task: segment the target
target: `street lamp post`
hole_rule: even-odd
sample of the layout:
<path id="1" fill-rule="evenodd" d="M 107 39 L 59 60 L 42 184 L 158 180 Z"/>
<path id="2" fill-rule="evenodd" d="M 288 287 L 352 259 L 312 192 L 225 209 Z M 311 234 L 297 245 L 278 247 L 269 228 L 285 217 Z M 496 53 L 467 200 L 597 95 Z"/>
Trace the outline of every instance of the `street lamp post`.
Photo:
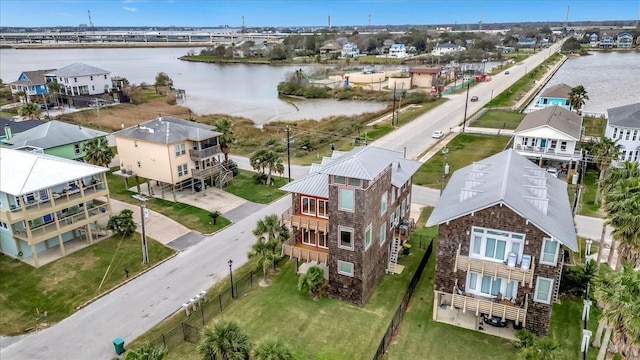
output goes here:
<path id="1" fill-rule="evenodd" d="M 231 292 L 232 299 L 233 298 L 235 298 L 234 291 L 233 277 L 232 268 L 233 261 L 232 260 L 228 260 L 229 270 L 230 274 Z"/>
<path id="2" fill-rule="evenodd" d="M 141 223 L 142 241 L 142 259 L 143 264 L 149 264 L 148 249 L 146 238 L 145 223 L 145 218 L 144 214 L 145 210 L 145 203 L 148 199 L 138 194 L 132 196 L 140 202 Z"/>
<path id="3" fill-rule="evenodd" d="M 444 189 L 444 184 L 446 175 L 448 175 L 449 171 L 449 167 L 447 163 L 447 155 L 449 151 L 450 150 L 446 147 L 445 146 L 442 150 L 443 158 L 443 168 L 441 180 L 441 186 L 440 193 L 441 195 Z"/>
<path id="4" fill-rule="evenodd" d="M 467 111 L 469 99 L 469 94 L 470 84 L 471 80 L 469 79 L 467 83 L 466 99 L 465 106 L 463 124 L 462 131 L 464 134 L 466 123 L 467 115 Z"/>

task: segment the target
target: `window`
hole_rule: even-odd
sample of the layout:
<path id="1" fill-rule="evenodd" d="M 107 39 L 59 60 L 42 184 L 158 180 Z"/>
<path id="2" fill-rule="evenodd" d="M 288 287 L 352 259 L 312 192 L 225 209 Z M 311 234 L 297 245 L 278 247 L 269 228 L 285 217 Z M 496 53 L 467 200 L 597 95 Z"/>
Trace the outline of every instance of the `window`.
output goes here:
<path id="1" fill-rule="evenodd" d="M 386 240 L 386 223 L 383 223 L 380 228 L 380 231 L 379 242 L 381 246 Z"/>
<path id="2" fill-rule="evenodd" d="M 90 76 L 90 80 L 93 81 L 94 80 L 93 76 Z"/>
<path id="3" fill-rule="evenodd" d="M 540 259 L 540 263 L 543 264 L 555 266 L 557 261 L 558 252 L 559 246 L 558 242 L 548 238 L 545 238 L 543 242 L 542 251 Z"/>
<path id="4" fill-rule="evenodd" d="M 95 87 L 96 86 L 92 85 L 92 91 L 95 91 Z"/>
<path id="5" fill-rule="evenodd" d="M 366 229 L 365 232 L 365 250 L 367 250 L 371 244 L 372 240 L 372 226 L 373 225 L 369 224 Z"/>
<path id="6" fill-rule="evenodd" d="M 74 82 L 78 83 L 77 82 L 77 78 L 74 77 Z"/>
<path id="7" fill-rule="evenodd" d="M 550 144 L 550 148 L 551 150 L 555 150 L 557 146 L 557 140 L 551 140 Z"/>
<path id="8" fill-rule="evenodd" d="M 327 233 L 324 232 L 320 232 L 318 235 L 318 247 L 327 248 L 328 248 L 327 239 Z"/>
<path id="9" fill-rule="evenodd" d="M 615 139 L 617 137 L 618 133 L 618 128 L 614 128 L 613 130 L 613 134 L 612 138 Z"/>
<path id="10" fill-rule="evenodd" d="M 0 228 L 7 229 L 8 229 L 8 225 L 5 223 L 0 221 Z"/>
<path id="11" fill-rule="evenodd" d="M 308 245 L 315 246 L 316 244 L 316 235 L 315 231 L 311 230 L 312 231 L 303 229 L 302 232 L 302 243 Z"/>
<path id="12" fill-rule="evenodd" d="M 140 169 L 141 167 L 141 162 L 139 161 L 137 161 L 137 165 Z"/>
<path id="13" fill-rule="evenodd" d="M 354 249 L 353 238 L 353 229 L 340 226 L 339 229 L 340 236 L 340 240 L 339 247 L 341 248 L 353 250 Z"/>
<path id="14" fill-rule="evenodd" d="M 81 153 L 81 149 L 80 144 L 75 144 L 73 145 L 74 149 L 74 153 L 76 154 L 80 154 Z"/>
<path id="15" fill-rule="evenodd" d="M 502 278 L 493 278 L 490 274 L 482 276 L 480 292 L 487 295 L 496 296 L 500 293 L 500 289 L 502 281 Z"/>
<path id="16" fill-rule="evenodd" d="M 342 275 L 351 276 L 353 276 L 354 271 L 354 267 L 353 263 L 346 262 L 338 260 L 338 273 Z"/>
<path id="17" fill-rule="evenodd" d="M 541 277 L 537 277 L 536 286 L 533 301 L 549 304 L 551 301 L 552 290 L 553 284 L 553 279 L 545 278 Z"/>
<path id="18" fill-rule="evenodd" d="M 302 197 L 302 211 L 301 209 L 302 214 L 315 216 L 316 214 L 316 200 L 313 198 L 306 197 Z"/>
<path id="19" fill-rule="evenodd" d="M 185 154 L 186 152 L 185 144 L 183 142 L 182 144 L 178 144 L 174 146 L 175 156 L 177 157 Z"/>
<path id="20" fill-rule="evenodd" d="M 350 189 L 346 189 L 342 188 L 343 189 L 339 189 L 339 208 L 342 210 L 353 211 L 354 209 L 354 191 Z"/>
<path id="21" fill-rule="evenodd" d="M 524 235 L 510 232 L 494 230 L 477 227 L 472 228 L 470 243 L 470 257 L 484 259 L 499 262 L 505 262 L 510 252 L 516 253 L 518 262 L 522 259 L 524 245 Z"/>
<path id="22" fill-rule="evenodd" d="M 631 132 L 630 130 L 626 130 L 625 133 L 625 139 L 627 142 L 630 138 Z"/>
<path id="23" fill-rule="evenodd" d="M 388 193 L 386 191 L 381 197 L 381 214 L 385 214 L 387 210 Z"/>
<path id="24" fill-rule="evenodd" d="M 561 151 L 566 151 L 567 149 L 567 142 L 565 141 L 561 141 L 560 146 Z"/>
<path id="25" fill-rule="evenodd" d="M 335 184 L 339 184 L 346 185 L 346 178 L 342 176 L 334 176 L 334 182 Z"/>
<path id="26" fill-rule="evenodd" d="M 138 147 L 138 142 L 136 141 L 134 141 L 134 147 Z"/>
<path id="27" fill-rule="evenodd" d="M 317 201 L 318 205 L 318 211 L 317 216 L 319 217 L 328 218 L 328 201 L 326 200 L 322 200 L 318 199 Z"/>
<path id="28" fill-rule="evenodd" d="M 403 218 L 406 214 L 406 206 L 407 202 L 406 204 L 406 199 L 403 199 L 401 205 L 401 215 Z"/>
<path id="29" fill-rule="evenodd" d="M 184 165 L 178 165 L 178 175 L 179 177 L 184 176 L 188 174 L 188 171 L 187 164 L 182 164 Z"/>
<path id="30" fill-rule="evenodd" d="M 360 179 L 352 178 L 348 178 L 348 185 L 350 186 L 357 187 L 361 187 L 361 181 Z"/>
<path id="31" fill-rule="evenodd" d="M 107 79 L 107 75 L 105 73 L 104 78 L 105 79 Z"/>
<path id="32" fill-rule="evenodd" d="M 634 130 L 633 133 L 632 141 L 636 141 L 638 134 L 638 130 Z"/>

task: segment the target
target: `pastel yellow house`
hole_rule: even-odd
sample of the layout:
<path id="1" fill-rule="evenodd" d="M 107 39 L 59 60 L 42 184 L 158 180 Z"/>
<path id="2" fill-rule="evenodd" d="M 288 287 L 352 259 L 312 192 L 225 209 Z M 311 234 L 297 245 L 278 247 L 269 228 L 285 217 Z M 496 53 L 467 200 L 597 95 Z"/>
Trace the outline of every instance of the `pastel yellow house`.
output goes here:
<path id="1" fill-rule="evenodd" d="M 114 133 L 121 167 L 120 174 L 128 177 L 136 176 L 155 181 L 161 187 L 162 197 L 166 191 L 173 192 L 175 201 L 175 191 L 190 188 L 196 191 L 200 191 L 205 180 L 211 181 L 211 185 L 221 186 L 233 176 L 221 163 L 221 151 L 219 141 L 220 133 L 212 130 L 211 126 L 172 117 L 160 117 Z"/>

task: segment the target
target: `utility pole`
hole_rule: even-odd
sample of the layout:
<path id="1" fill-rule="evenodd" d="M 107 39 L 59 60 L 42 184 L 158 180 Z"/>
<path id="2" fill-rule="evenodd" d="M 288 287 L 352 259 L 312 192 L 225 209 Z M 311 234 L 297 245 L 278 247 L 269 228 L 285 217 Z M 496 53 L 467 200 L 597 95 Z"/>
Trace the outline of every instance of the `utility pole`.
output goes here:
<path id="1" fill-rule="evenodd" d="M 49 107 L 44 95 L 45 94 L 42 94 L 42 98 L 45 106 L 46 111 L 47 121 L 49 121 L 51 120 L 49 111 Z"/>
<path id="2" fill-rule="evenodd" d="M 287 137 L 287 156 L 288 176 L 288 182 L 291 182 L 291 172 L 290 153 L 290 142 L 291 144 L 290 135 L 290 126 L 288 126 L 286 127 Z"/>
<path id="3" fill-rule="evenodd" d="M 449 151 L 450 150 L 446 147 L 445 146 L 442 150 L 443 158 L 443 169 L 442 173 L 441 184 L 440 194 L 441 196 L 444 189 L 444 186 L 446 175 L 448 175 L 449 169 L 449 167 L 447 163 L 447 155 Z"/>
<path id="4" fill-rule="evenodd" d="M 404 83 L 402 83 L 401 86 L 401 92 L 399 96 L 400 96 L 398 104 L 397 112 L 396 117 L 396 125 L 399 125 L 400 113 L 402 98 L 403 93 L 403 89 Z"/>
<path id="5" fill-rule="evenodd" d="M 148 249 L 147 245 L 145 227 L 145 218 L 144 213 L 146 208 L 145 203 L 148 199 L 138 194 L 132 196 L 140 202 L 141 223 L 142 243 L 142 259 L 143 257 L 142 264 L 148 264 L 149 262 L 148 253 Z"/>
<path id="6" fill-rule="evenodd" d="M 99 129 L 102 130 L 101 124 L 100 111 L 99 113 L 100 105 L 100 99 L 96 98 L 95 98 L 97 113 L 97 117 L 99 125 Z"/>
<path id="7" fill-rule="evenodd" d="M 469 79 L 467 83 L 466 99 L 465 106 L 463 124 L 462 131 L 464 134 L 466 123 L 467 115 L 467 111 L 469 99 L 469 94 L 470 84 L 471 80 Z"/>
<path id="8" fill-rule="evenodd" d="M 392 116 L 392 124 L 390 125 L 394 126 L 395 113 L 396 97 L 396 82 L 394 82 L 393 99 Z"/>

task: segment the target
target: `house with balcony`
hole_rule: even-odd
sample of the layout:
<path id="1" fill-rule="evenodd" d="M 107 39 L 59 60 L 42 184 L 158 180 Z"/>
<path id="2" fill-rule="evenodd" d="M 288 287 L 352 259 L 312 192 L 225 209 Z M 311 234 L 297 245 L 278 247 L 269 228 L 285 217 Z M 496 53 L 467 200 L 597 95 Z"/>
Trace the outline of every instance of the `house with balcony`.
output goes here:
<path id="1" fill-rule="evenodd" d="M 389 57 L 398 58 L 406 58 L 407 56 L 407 50 L 405 45 L 403 44 L 393 43 L 390 47 L 388 51 L 388 55 Z"/>
<path id="2" fill-rule="evenodd" d="M 614 141 L 621 146 L 620 151 L 619 161 L 631 161 L 640 162 L 640 102 L 638 103 L 612 108 L 607 110 L 608 118 L 604 136 Z"/>
<path id="3" fill-rule="evenodd" d="M 355 148 L 348 152 L 334 151 L 331 157 L 323 158 L 322 163 L 311 166 L 309 175 L 291 182 L 280 189 L 292 193 L 292 207 L 282 215 L 282 222 L 292 230 L 292 238 L 283 245 L 283 255 L 289 256 L 305 263 L 300 269 L 311 264 L 323 267 L 328 278 L 328 293 L 330 297 L 358 305 L 364 305 L 384 273 L 401 271 L 397 261 L 400 250 L 414 224 L 410 214 L 412 176 L 421 164 L 413 160 L 405 159 L 402 153 L 370 146 Z"/>
<path id="4" fill-rule="evenodd" d="M 521 155 L 537 162 L 552 161 L 574 164 L 581 159 L 581 152 L 579 148 L 582 132 L 582 116 L 557 105 L 529 113 L 525 117 L 514 131 L 513 138 L 513 149 Z"/>
<path id="5" fill-rule="evenodd" d="M 556 84 L 547 88 L 539 95 L 539 99 L 532 108 L 536 110 L 554 106 L 560 106 L 570 110 L 571 109 L 570 100 L 570 94 L 573 87 L 563 83 L 559 83 L 561 84 Z"/>
<path id="6" fill-rule="evenodd" d="M 359 47 L 358 49 L 358 45 L 352 42 L 345 42 L 347 43 L 343 44 L 341 55 L 344 59 L 345 58 L 349 57 L 356 58 L 360 55 Z"/>
<path id="7" fill-rule="evenodd" d="M 606 49 L 615 47 L 616 43 L 613 37 L 614 36 L 609 35 L 605 33 L 601 37 L 599 44 L 599 48 L 604 48 Z"/>
<path id="8" fill-rule="evenodd" d="M 41 149 L 43 153 L 73 160 L 82 160 L 86 154 L 83 148 L 85 143 L 91 139 L 105 137 L 108 133 L 56 120 L 52 120 L 27 130 L 14 135 L 11 133 L 5 139 L 1 140 L 3 146 L 9 147 L 15 149 L 26 148 Z"/>
<path id="9" fill-rule="evenodd" d="M 173 192 L 175 200 L 175 191 L 187 188 L 199 191 L 205 179 L 217 186 L 222 186 L 232 178 L 232 173 L 223 166 L 221 159 L 221 151 L 219 138 L 222 134 L 212 130 L 211 126 L 199 123 L 171 117 L 160 117 L 114 133 L 120 162 L 120 174 L 127 177 L 136 176 L 155 181 L 161 184 L 162 188 Z"/>
<path id="10" fill-rule="evenodd" d="M 107 235 L 99 223 L 106 224 L 111 213 L 109 193 L 105 175 L 109 169 L 54 156 L 4 148 L 0 148 L 0 252 L 10 257 L 18 259 L 36 267 L 39 267 L 102 239 Z"/>
<path id="11" fill-rule="evenodd" d="M 626 32 L 622 32 L 617 35 L 616 43 L 616 47 L 620 48 L 624 48 L 631 49 L 633 45 L 633 36 L 630 34 Z"/>
<path id="12" fill-rule="evenodd" d="M 45 74 L 47 81 L 53 81 L 60 84 L 60 91 L 61 97 L 64 102 L 71 102 L 77 107 L 82 107 L 87 106 L 91 103 L 91 99 L 99 97 L 105 94 L 111 94 L 113 87 L 110 71 L 80 63 L 73 63 L 57 70 L 49 72 Z"/>
<path id="13" fill-rule="evenodd" d="M 45 74 L 55 71 L 55 69 L 51 69 L 47 70 L 25 71 L 21 73 L 18 79 L 10 84 L 11 94 L 16 96 L 20 93 L 24 93 L 24 97 L 19 100 L 23 102 L 43 101 L 43 97 L 48 94 L 47 80 Z"/>
<path id="14" fill-rule="evenodd" d="M 598 34 L 597 32 L 593 32 L 589 34 L 588 33 L 588 38 L 590 46 L 592 47 L 596 47 L 598 44 Z"/>
<path id="15" fill-rule="evenodd" d="M 466 49 L 465 47 L 454 44 L 450 42 L 439 44 L 438 44 L 432 49 L 431 54 L 435 56 L 441 56 L 448 55 L 454 53 L 465 51 Z"/>
<path id="16" fill-rule="evenodd" d="M 548 333 L 553 303 L 557 300 L 565 251 L 578 251 L 577 239 L 565 182 L 554 177 L 513 150 L 509 149 L 454 172 L 427 222 L 427 226 L 439 225 L 437 262 L 434 289 L 435 296 L 433 316 L 435 320 L 446 321 L 445 311 L 454 311 L 461 316 L 475 317 L 470 326 L 477 331 L 482 323 L 505 323 L 512 328 L 523 327 L 542 337 Z"/>

